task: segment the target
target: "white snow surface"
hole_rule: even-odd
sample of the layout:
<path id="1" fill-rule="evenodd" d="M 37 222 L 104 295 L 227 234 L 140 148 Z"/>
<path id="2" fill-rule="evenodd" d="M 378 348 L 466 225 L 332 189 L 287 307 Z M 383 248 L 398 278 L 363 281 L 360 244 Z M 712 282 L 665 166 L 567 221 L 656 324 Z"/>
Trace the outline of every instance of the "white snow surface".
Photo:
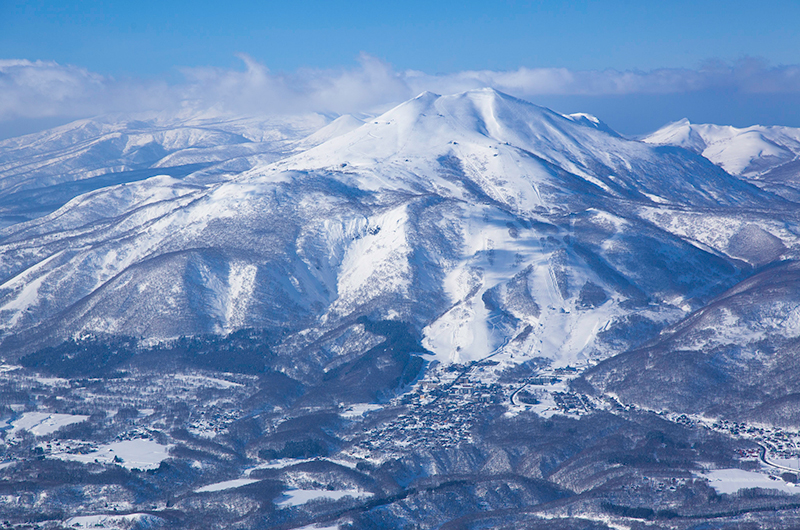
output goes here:
<path id="1" fill-rule="evenodd" d="M 93 177 L 138 169 L 146 159 L 156 168 L 203 162 L 224 163 L 235 158 L 246 158 L 266 152 L 274 159 L 294 149 L 297 142 L 305 141 L 305 146 L 314 145 L 316 139 L 308 137 L 330 123 L 330 119 L 316 113 L 286 117 L 238 117 L 210 114 L 205 116 L 140 114 L 129 116 L 114 115 L 78 121 L 42 132 L 0 141 L 0 190 L 5 192 L 39 188 L 50 185 L 88 179 Z M 327 137 L 353 126 L 349 120 L 342 120 Z"/>
<path id="2" fill-rule="evenodd" d="M 98 447 L 93 451 L 84 454 L 80 453 L 54 452 L 49 457 L 64 460 L 70 460 L 87 463 L 97 462 L 106 464 L 115 462 L 128 469 L 137 469 L 146 470 L 158 468 L 161 462 L 169 457 L 168 453 L 170 446 L 160 444 L 152 440 L 144 439 L 135 439 L 112 442 Z"/>
<path id="3" fill-rule="evenodd" d="M 318 524 L 312 524 L 297 528 L 296 530 L 338 530 L 341 526 L 337 524 L 322 526 L 320 525 L 325 523 Z"/>
<path id="4" fill-rule="evenodd" d="M 800 485 L 788 483 L 777 477 L 770 478 L 770 475 L 758 472 L 739 469 L 719 469 L 704 472 L 698 475 L 707 479 L 710 486 L 720 493 L 732 494 L 747 488 L 757 488 L 778 490 L 784 493 L 795 494 L 800 494 Z"/>
<path id="5" fill-rule="evenodd" d="M 26 412 L 19 418 L 11 422 L 13 428 L 9 433 L 13 435 L 23 430 L 27 431 L 36 436 L 42 436 L 50 434 L 65 426 L 82 422 L 89 418 L 85 415 L 78 415 L 62 414 L 43 412 Z"/>
<path id="6" fill-rule="evenodd" d="M 284 492 L 282 496 L 275 500 L 275 504 L 282 508 L 301 505 L 311 501 L 328 499 L 333 500 L 338 500 L 345 497 L 363 498 L 372 497 L 372 493 L 363 491 L 358 489 L 338 490 L 297 489 L 292 489 Z"/>
<path id="7" fill-rule="evenodd" d="M 346 418 L 357 418 L 362 417 L 368 413 L 374 411 L 382 409 L 383 407 L 382 405 L 371 403 L 358 403 L 352 405 L 342 412 L 341 415 Z"/>
<path id="8" fill-rule="evenodd" d="M 233 489 L 253 483 L 258 482 L 260 479 L 241 478 L 210 484 L 202 487 L 195 490 L 195 493 L 213 492 L 225 490 L 229 489 Z"/>
<path id="9" fill-rule="evenodd" d="M 147 521 L 148 519 L 154 522 L 161 519 L 150 514 L 142 513 L 124 514 L 126 515 L 107 514 L 89 515 L 72 517 L 63 522 L 67 527 L 76 528 L 113 529 L 127 529 L 138 523 Z"/>
<path id="10" fill-rule="evenodd" d="M 240 383 L 202 375 L 192 374 L 172 374 L 173 378 L 182 382 L 195 388 L 204 388 L 206 387 L 224 389 L 239 387 L 244 386 Z"/>

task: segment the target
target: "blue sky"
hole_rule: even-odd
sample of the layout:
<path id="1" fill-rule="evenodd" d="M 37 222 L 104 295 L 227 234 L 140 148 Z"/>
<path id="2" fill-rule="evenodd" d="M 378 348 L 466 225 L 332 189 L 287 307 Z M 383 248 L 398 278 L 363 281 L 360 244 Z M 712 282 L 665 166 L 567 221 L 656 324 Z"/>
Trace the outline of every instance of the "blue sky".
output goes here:
<path id="1" fill-rule="evenodd" d="M 521 67 L 562 67 L 577 69 L 694 67 L 710 58 L 733 60 L 745 55 L 764 57 L 776 64 L 797 62 L 800 48 L 800 3 L 795 0 L 762 2 L 727 0 L 619 1 L 416 1 L 393 2 L 279 1 L 120 1 L 68 2 L 48 1 L 0 2 L 0 48 L 6 58 L 41 59 L 76 64 L 97 72 L 119 75 L 159 75 L 181 66 L 235 66 L 235 53 L 245 53 L 272 69 L 293 70 L 302 67 L 335 67 L 353 64 L 361 51 L 382 59 L 399 69 L 418 69 L 432 74 L 471 69 L 509 70 Z"/>
<path id="2" fill-rule="evenodd" d="M 199 78 L 257 72 L 276 80 L 291 93 L 309 92 L 309 84 L 348 75 L 371 79 L 364 90 L 387 90 L 380 98 L 368 97 L 371 108 L 355 109 L 329 98 L 326 108 L 305 110 L 367 110 L 406 95 L 394 85 L 378 86 L 372 77 L 378 63 L 378 75 L 399 77 L 412 89 L 428 87 L 417 78 L 409 84 L 408 71 L 424 72 L 433 87 L 460 89 L 459 83 L 441 83 L 470 71 L 502 73 L 556 70 L 575 74 L 589 84 L 559 83 L 546 88 L 537 80 L 532 88 L 512 83 L 499 86 L 535 102 L 547 104 L 563 112 L 583 110 L 598 114 L 624 132 L 642 132 L 679 117 L 740 125 L 757 122 L 800 125 L 800 80 L 792 67 L 800 63 L 800 1 L 778 0 L 765 3 L 709 0 L 635 1 L 421 1 L 391 2 L 282 1 L 262 2 L 150 1 L 12 2 L 0 0 L 0 61 L 0 96 L 7 95 L 6 111 L 0 106 L 0 121 L 19 122 L 54 119 L 112 110 L 141 110 L 154 102 L 153 94 L 164 88 L 190 87 L 193 94 L 215 92 L 221 98 L 220 88 L 198 88 Z M 83 81 L 97 103 L 94 108 L 78 95 L 63 95 Z M 29 94 L 36 91 L 45 101 L 51 89 L 50 101 L 35 102 Z M 754 87 L 759 78 L 770 79 L 769 86 Z M 619 73 L 600 83 L 598 74 Z M 11 59 L 29 60 L 28 66 L 18 63 L 8 66 Z M 64 86 L 52 81 L 60 76 L 69 78 Z M 623 77 L 626 72 L 638 78 L 636 84 Z M 495 83 L 493 76 L 485 75 L 484 83 Z M 12 90 L 29 93 L 11 97 Z"/>

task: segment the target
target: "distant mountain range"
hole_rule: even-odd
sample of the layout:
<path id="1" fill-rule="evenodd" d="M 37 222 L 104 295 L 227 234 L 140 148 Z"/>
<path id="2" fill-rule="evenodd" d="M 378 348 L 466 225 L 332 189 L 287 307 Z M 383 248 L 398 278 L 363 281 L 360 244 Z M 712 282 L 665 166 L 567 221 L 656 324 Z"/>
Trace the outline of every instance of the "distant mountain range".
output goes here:
<path id="1" fill-rule="evenodd" d="M 671 145 L 681 147 L 702 155 L 733 175 L 742 177 L 765 189 L 797 201 L 798 177 L 800 173 L 800 129 L 775 126 L 754 126 L 741 129 L 729 126 L 692 124 L 686 119 L 668 125 L 644 138 L 643 141 L 655 145 Z"/>

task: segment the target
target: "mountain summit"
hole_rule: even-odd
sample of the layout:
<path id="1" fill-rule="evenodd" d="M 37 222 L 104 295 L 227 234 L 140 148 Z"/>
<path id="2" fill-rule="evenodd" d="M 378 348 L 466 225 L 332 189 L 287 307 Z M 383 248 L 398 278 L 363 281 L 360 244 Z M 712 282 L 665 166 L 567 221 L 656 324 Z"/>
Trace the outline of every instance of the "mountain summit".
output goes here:
<path id="1" fill-rule="evenodd" d="M 355 130 L 277 164 L 274 168 L 324 168 L 344 164 L 356 169 L 364 168 L 369 171 L 400 172 L 396 186 L 424 186 L 437 171 L 436 164 L 443 158 L 458 160 L 469 179 L 491 198 L 521 211 L 544 207 L 562 208 L 565 202 L 587 195 L 641 200 L 649 198 L 682 204 L 713 205 L 758 201 L 753 188 L 726 174 L 703 158 L 627 140 L 598 128 L 596 123 L 586 118 L 567 117 L 491 89 L 480 89 L 450 96 L 441 96 L 427 92 L 387 112 Z"/>

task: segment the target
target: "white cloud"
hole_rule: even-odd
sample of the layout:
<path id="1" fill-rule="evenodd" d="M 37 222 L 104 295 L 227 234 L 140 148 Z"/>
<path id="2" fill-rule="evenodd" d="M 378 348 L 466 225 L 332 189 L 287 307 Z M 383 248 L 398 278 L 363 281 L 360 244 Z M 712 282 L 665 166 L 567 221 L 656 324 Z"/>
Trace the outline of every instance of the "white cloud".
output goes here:
<path id="1" fill-rule="evenodd" d="M 58 116 L 89 116 L 108 112 L 145 110 L 153 108 L 163 108 L 176 102 L 173 91 L 163 82 L 146 82 L 135 80 L 118 81 L 75 66 L 58 64 L 50 61 L 0 60 L 0 120 L 27 118 L 44 118 Z"/>
<path id="2" fill-rule="evenodd" d="M 365 111 L 388 102 L 402 100 L 413 97 L 412 88 L 389 65 L 367 55 L 360 56 L 359 67 L 347 70 L 324 70 L 302 69 L 290 74 L 273 74 L 263 65 L 244 55 L 240 55 L 246 67 L 244 71 L 204 68 L 183 70 L 187 84 L 174 86 L 173 90 L 185 105 L 197 108 L 206 108 L 234 112 L 257 112 L 276 113 L 314 111 L 342 113 Z"/>
<path id="3" fill-rule="evenodd" d="M 800 65 L 772 67 L 762 60 L 751 58 L 746 58 L 731 64 L 710 61 L 699 69 L 659 69 L 648 71 L 628 71 L 606 70 L 573 71 L 565 68 L 545 68 L 533 69 L 523 68 L 513 71 L 467 71 L 444 76 L 431 76 L 416 72 L 405 72 L 404 77 L 411 86 L 438 87 L 440 92 L 447 93 L 484 86 L 490 86 L 509 93 L 531 96 L 557 95 L 568 96 L 597 96 L 647 94 L 670 94 L 694 92 L 709 90 L 733 90 L 748 93 L 800 93 Z"/>
<path id="4" fill-rule="evenodd" d="M 563 68 L 522 68 L 511 71 L 467 71 L 442 75 L 431 75 L 415 71 L 396 71 L 390 65 L 364 54 L 355 68 L 325 70 L 303 69 L 290 73 L 273 73 L 265 65 L 243 55 L 244 69 L 195 68 L 183 70 L 184 80 L 176 85 L 161 81 L 111 78 L 74 66 L 44 61 L 0 60 L 0 121 L 56 117 L 83 117 L 111 112 L 184 109 L 239 113 L 289 113 L 309 111 L 341 113 L 368 112 L 411 97 L 425 90 L 446 94 L 487 86 L 521 97 L 552 96 L 603 96 L 649 94 L 674 94 L 710 91 L 731 91 L 756 94 L 800 94 L 800 65 L 770 66 L 761 60 L 749 58 L 733 63 L 710 62 L 697 69 L 659 69 L 648 71 L 575 71 Z"/>

